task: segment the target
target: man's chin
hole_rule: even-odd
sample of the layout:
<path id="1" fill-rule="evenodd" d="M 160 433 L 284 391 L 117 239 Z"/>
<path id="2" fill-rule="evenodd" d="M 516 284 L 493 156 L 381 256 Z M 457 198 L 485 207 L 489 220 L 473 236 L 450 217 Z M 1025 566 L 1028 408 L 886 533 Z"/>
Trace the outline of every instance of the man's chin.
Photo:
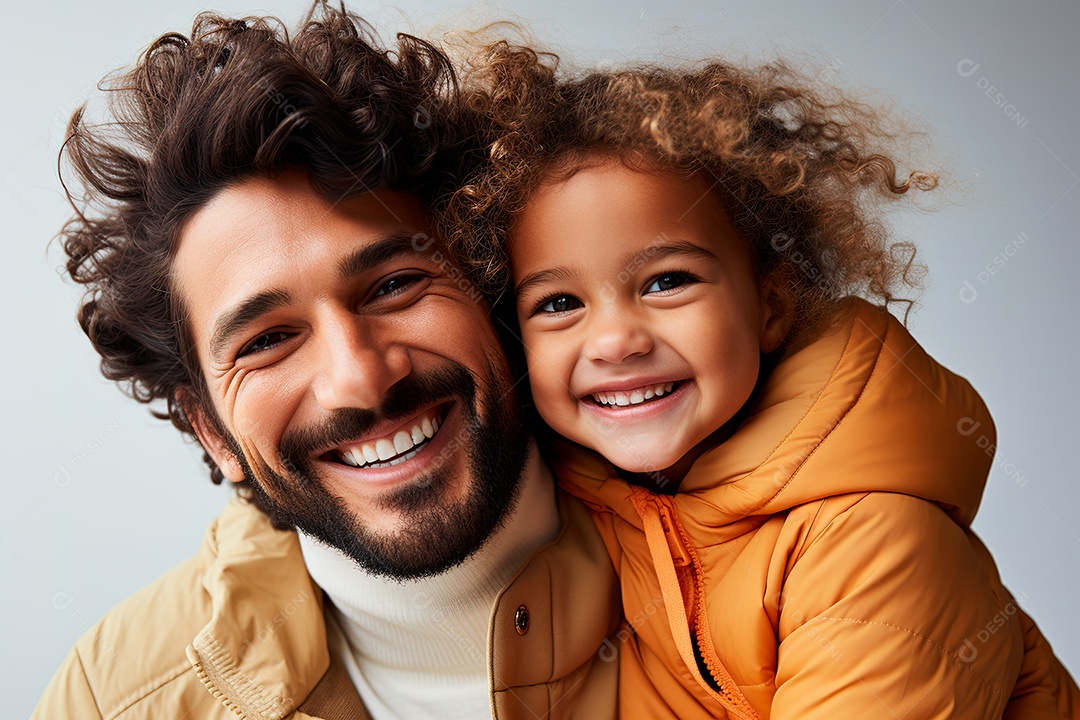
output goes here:
<path id="1" fill-rule="evenodd" d="M 364 571 L 396 580 L 408 580 L 437 575 L 458 565 L 481 548 L 502 523 L 516 501 L 516 492 L 499 509 L 484 503 L 482 482 L 475 478 L 462 479 L 447 472 L 440 472 L 432 476 L 406 485 L 378 503 L 384 507 L 375 512 L 350 509 L 341 502 L 332 519 L 325 514 L 314 523 L 300 522 L 298 528 L 349 555 Z M 464 484 L 460 491 L 455 486 Z"/>
<path id="2" fill-rule="evenodd" d="M 300 483 L 290 482 L 271 471 L 269 481 L 286 500 L 280 502 L 266 492 L 263 482 L 252 482 L 253 491 L 261 496 L 259 504 L 279 527 L 293 527 L 343 552 L 366 572 L 399 581 L 435 576 L 455 567 L 479 550 L 503 523 L 517 501 L 527 444 L 515 453 L 513 442 L 498 449 L 482 442 L 474 448 L 473 462 L 440 465 L 434 470 L 377 495 L 326 488 L 318 479 Z M 472 436 L 482 435 L 482 429 L 473 429 Z"/>
<path id="3" fill-rule="evenodd" d="M 425 458 L 423 452 L 399 466 L 402 477 L 379 488 L 362 486 L 363 475 L 310 463 L 312 448 L 325 447 L 316 428 L 311 442 L 294 442 L 296 453 L 282 452 L 284 468 L 293 468 L 285 477 L 260 462 L 258 479 L 245 462 L 257 502 L 279 527 L 293 527 L 346 553 L 365 571 L 401 581 L 435 575 L 455 566 L 477 551 L 504 521 L 516 503 L 530 441 L 513 394 L 510 379 L 493 372 L 494 382 L 476 390 L 471 374 L 461 369 L 447 371 L 441 385 L 411 397 L 454 397 L 456 412 L 451 411 L 428 452 L 436 454 Z M 356 430 L 346 427 L 339 434 L 354 436 Z M 380 473 L 386 479 L 394 480 L 393 473 Z M 402 411 L 385 413 L 392 418 Z"/>

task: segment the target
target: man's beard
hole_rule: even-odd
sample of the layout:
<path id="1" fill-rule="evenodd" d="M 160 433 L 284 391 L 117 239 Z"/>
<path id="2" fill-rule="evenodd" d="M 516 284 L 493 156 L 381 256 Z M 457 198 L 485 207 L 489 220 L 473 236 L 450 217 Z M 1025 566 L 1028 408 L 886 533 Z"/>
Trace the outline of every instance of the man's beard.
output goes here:
<path id="1" fill-rule="evenodd" d="M 454 363 L 445 370 L 404 378 L 389 389 L 378 411 L 359 409 L 335 410 L 323 424 L 285 434 L 280 441 L 280 461 L 286 472 L 283 476 L 256 457 L 259 473 L 253 472 L 252 463 L 232 437 L 227 436 L 262 507 L 278 526 L 294 527 L 342 551 L 368 572 L 400 580 L 436 575 L 462 562 L 482 545 L 504 521 L 516 502 L 530 440 L 511 380 L 491 367 L 492 382 L 480 386 L 479 403 L 475 377 L 462 365 Z M 448 462 L 436 462 L 433 469 L 378 499 L 378 510 L 396 512 L 400 519 L 396 532 L 375 533 L 324 485 L 312 466 L 311 458 L 322 448 L 345 444 L 361 437 L 384 418 L 403 418 L 447 399 L 454 400 L 463 420 L 463 431 L 443 444 Z M 467 491 L 459 501 L 448 498 L 454 492 L 458 457 L 466 460 L 460 472 L 466 473 Z"/>

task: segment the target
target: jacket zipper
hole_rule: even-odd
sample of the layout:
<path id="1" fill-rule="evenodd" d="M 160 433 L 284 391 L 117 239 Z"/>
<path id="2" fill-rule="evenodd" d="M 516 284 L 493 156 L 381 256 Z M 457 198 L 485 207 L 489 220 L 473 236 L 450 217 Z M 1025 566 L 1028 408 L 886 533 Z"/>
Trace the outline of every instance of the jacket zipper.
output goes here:
<path id="1" fill-rule="evenodd" d="M 712 645 L 704 599 L 705 591 L 703 574 L 699 571 L 700 563 L 696 550 L 675 517 L 673 509 L 665 499 L 654 496 L 655 505 L 659 512 L 660 519 L 675 568 L 689 574 L 691 581 L 691 596 L 687 603 L 687 617 L 693 617 L 693 640 L 708 671 L 707 676 L 696 667 L 689 668 L 692 672 L 696 671 L 708 687 L 749 718 L 758 718 L 757 713 L 741 693 L 733 679 L 723 666 Z"/>

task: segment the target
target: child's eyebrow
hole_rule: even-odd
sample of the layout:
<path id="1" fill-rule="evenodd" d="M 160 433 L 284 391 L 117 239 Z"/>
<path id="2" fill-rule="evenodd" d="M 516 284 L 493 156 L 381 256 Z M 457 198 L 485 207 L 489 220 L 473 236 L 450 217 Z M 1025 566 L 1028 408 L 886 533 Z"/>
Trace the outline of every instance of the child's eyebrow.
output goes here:
<path id="1" fill-rule="evenodd" d="M 643 249 L 629 252 L 620 258 L 617 268 L 639 267 L 645 262 L 668 257 L 686 256 L 716 261 L 720 259 L 709 249 L 685 240 L 681 240 L 663 244 L 652 244 Z M 577 270 L 560 266 L 537 271 L 526 275 L 516 287 L 514 292 L 518 295 L 523 295 L 534 286 L 549 282 L 582 280 L 582 276 Z"/>
<path id="2" fill-rule="evenodd" d="M 533 286 L 549 282 L 558 281 L 564 281 L 581 280 L 580 274 L 575 270 L 559 266 L 561 267 L 550 268 L 534 272 L 527 275 L 517 285 L 514 292 L 519 295 L 525 293 Z"/>
<path id="3" fill-rule="evenodd" d="M 644 262 L 659 258 L 683 256 L 712 260 L 720 260 L 713 252 L 706 248 L 692 242 L 684 240 L 680 240 L 662 244 L 658 242 L 650 245 L 643 249 L 627 253 L 619 260 L 619 267 L 627 268 L 640 265 Z"/>

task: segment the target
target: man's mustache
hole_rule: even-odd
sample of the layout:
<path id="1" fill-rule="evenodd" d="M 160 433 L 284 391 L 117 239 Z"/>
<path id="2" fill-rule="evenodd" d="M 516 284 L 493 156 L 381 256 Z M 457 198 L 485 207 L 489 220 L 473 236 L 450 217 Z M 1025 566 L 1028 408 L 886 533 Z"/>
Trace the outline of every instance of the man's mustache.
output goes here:
<path id="1" fill-rule="evenodd" d="M 389 420 L 404 418 L 436 403 L 451 398 L 461 401 L 465 406 L 467 412 L 473 410 L 476 393 L 476 382 L 471 373 L 460 363 L 451 363 L 448 367 L 420 375 L 412 374 L 394 384 L 388 391 L 378 409 L 344 408 L 335 410 L 324 420 L 312 427 L 302 428 L 286 433 L 280 441 L 279 452 L 285 467 L 307 468 L 314 453 L 348 443 L 370 433 L 376 426 Z"/>

